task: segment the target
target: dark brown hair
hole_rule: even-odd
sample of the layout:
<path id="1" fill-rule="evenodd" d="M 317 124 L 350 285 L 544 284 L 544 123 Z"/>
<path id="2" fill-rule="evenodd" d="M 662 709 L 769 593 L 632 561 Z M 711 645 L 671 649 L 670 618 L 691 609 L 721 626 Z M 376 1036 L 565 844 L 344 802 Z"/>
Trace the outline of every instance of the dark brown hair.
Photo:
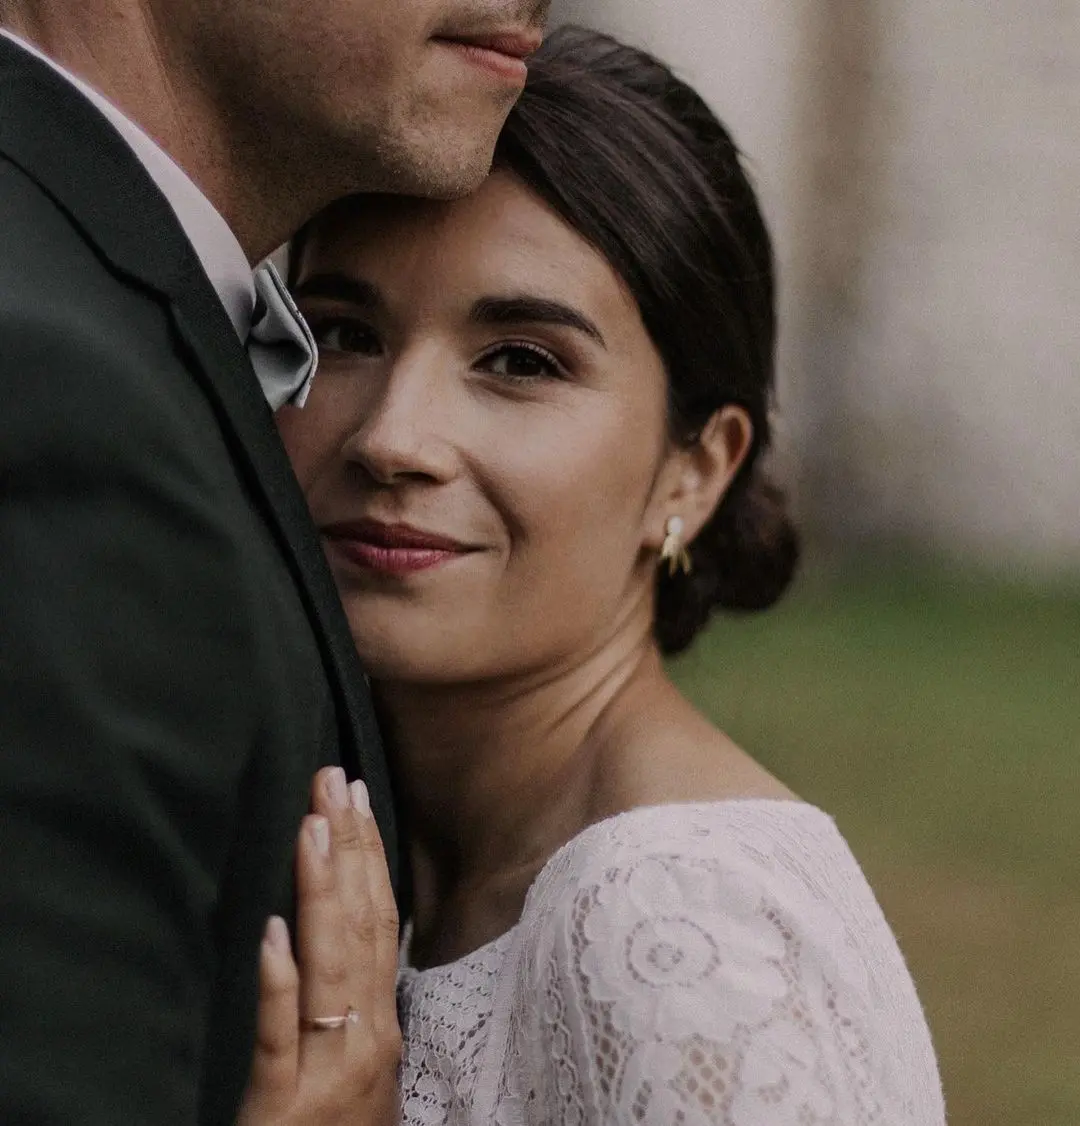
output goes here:
<path id="1" fill-rule="evenodd" d="M 728 404 L 741 405 L 753 420 L 754 436 L 750 453 L 721 504 L 691 545 L 692 574 L 671 576 L 659 568 L 655 633 L 664 653 L 685 649 L 715 608 L 746 612 L 770 607 L 791 583 L 799 556 L 799 540 L 780 491 L 765 475 L 760 459 L 769 445 L 775 359 L 775 289 L 770 238 L 733 140 L 701 98 L 653 56 L 586 28 L 561 27 L 532 59 L 526 91 L 510 114 L 496 151 L 495 166 L 512 171 L 604 256 L 629 287 L 668 372 L 671 433 L 677 441 L 692 443 L 715 411 Z"/>

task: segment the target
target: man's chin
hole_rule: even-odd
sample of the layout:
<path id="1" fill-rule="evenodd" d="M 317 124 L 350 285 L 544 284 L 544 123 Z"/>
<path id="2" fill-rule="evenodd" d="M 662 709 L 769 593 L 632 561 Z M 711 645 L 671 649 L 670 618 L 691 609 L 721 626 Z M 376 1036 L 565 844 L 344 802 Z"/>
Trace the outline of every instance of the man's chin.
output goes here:
<path id="1" fill-rule="evenodd" d="M 452 200 L 468 195 L 477 190 L 490 174 L 494 149 L 494 140 L 490 144 L 476 145 L 470 150 L 463 145 L 452 151 L 444 151 L 425 154 L 423 159 L 417 160 L 411 169 L 401 169 L 397 184 L 390 190 L 396 193 L 438 200 Z"/>
<path id="2" fill-rule="evenodd" d="M 510 98 L 503 108 L 489 104 L 472 106 L 472 114 L 462 108 L 462 99 L 455 114 L 431 114 L 421 126 L 399 132 L 395 143 L 386 137 L 380 153 L 382 185 L 375 189 L 390 194 L 400 194 L 442 200 L 460 198 L 476 190 L 489 175 L 498 138 L 512 103 Z"/>

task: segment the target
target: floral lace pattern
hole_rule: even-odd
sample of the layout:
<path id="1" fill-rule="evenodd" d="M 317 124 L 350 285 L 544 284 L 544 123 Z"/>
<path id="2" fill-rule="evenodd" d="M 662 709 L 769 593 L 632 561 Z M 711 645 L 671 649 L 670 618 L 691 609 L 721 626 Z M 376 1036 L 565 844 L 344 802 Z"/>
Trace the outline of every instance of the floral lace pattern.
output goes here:
<path id="1" fill-rule="evenodd" d="M 829 817 L 802 803 L 750 801 L 642 808 L 592 826 L 556 854 L 533 884 L 519 925 L 458 963 L 421 972 L 403 968 L 398 999 L 406 1045 L 402 1069 L 402 1121 L 412 1126 L 495 1123 L 511 1126 L 676 1124 L 680 1126 L 942 1126 L 945 1113 L 929 1033 L 900 951 L 857 865 Z"/>

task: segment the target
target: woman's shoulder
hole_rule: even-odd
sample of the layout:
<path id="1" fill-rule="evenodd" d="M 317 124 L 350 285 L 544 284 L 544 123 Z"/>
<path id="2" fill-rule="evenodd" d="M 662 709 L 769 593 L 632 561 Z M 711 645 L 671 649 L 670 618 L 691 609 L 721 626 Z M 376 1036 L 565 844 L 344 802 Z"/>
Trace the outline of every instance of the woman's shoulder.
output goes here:
<path id="1" fill-rule="evenodd" d="M 638 889 L 650 874 L 667 873 L 663 897 L 659 884 L 634 900 L 639 910 L 661 909 L 661 900 L 677 893 L 691 905 L 699 898 L 715 905 L 720 886 L 705 889 L 700 880 L 719 884 L 733 894 L 739 887 L 836 907 L 861 898 L 869 891 L 860 867 L 832 818 L 817 807 L 798 800 L 766 799 L 739 799 L 720 801 L 675 803 L 640 807 L 611 816 L 584 829 L 554 854 L 535 881 L 524 913 L 528 916 L 540 901 L 546 914 L 556 903 L 592 881 Z"/>
<path id="2" fill-rule="evenodd" d="M 940 1093 L 928 1030 L 903 959 L 862 872 L 829 815 L 798 801 L 742 800 L 648 807 L 617 815 L 586 829 L 558 852 L 535 883 L 518 931 L 523 958 L 521 983 L 536 1009 L 566 1028 L 554 1042 L 576 1047 L 576 1063 L 610 1052 L 613 1067 L 642 1066 L 644 1075 L 669 1072 L 673 1100 L 692 1122 L 722 1090 L 733 1099 L 727 1121 L 754 1123 L 810 1120 L 877 1121 L 858 1100 L 878 1100 L 888 1122 L 939 1123 Z M 775 1105 L 761 1093 L 774 1084 Z"/>
<path id="3" fill-rule="evenodd" d="M 761 1000 L 800 968 L 812 964 L 850 992 L 871 999 L 889 982 L 910 982 L 894 937 L 859 865 L 830 815 L 803 801 L 750 799 L 731 801 L 661 805 L 627 811 L 590 826 L 565 845 L 546 866 L 531 890 L 520 925 L 521 938 L 557 961 L 591 950 L 589 962 L 612 966 L 623 952 L 630 981 L 647 972 L 634 961 L 639 958 L 654 967 L 653 987 L 681 989 L 699 973 L 702 988 L 728 989 L 732 965 L 765 975 L 749 990 Z M 659 970 L 666 951 L 674 960 L 668 972 Z"/>

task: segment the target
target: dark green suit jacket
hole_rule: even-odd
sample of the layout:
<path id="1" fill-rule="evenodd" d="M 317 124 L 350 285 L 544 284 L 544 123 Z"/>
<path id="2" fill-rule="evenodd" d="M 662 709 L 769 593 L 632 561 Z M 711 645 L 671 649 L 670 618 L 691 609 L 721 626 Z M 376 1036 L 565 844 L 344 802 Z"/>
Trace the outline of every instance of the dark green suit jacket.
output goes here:
<path id="1" fill-rule="evenodd" d="M 363 678 L 320 547 L 245 351 L 171 210 L 132 153 L 100 114 L 52 70 L 0 38 L 0 1124 L 230 1124 L 246 1080 L 253 1040 L 257 953 L 267 915 L 291 912 L 293 848 L 314 770 L 338 761 L 367 779 L 395 875 L 397 861 L 387 774 Z"/>

